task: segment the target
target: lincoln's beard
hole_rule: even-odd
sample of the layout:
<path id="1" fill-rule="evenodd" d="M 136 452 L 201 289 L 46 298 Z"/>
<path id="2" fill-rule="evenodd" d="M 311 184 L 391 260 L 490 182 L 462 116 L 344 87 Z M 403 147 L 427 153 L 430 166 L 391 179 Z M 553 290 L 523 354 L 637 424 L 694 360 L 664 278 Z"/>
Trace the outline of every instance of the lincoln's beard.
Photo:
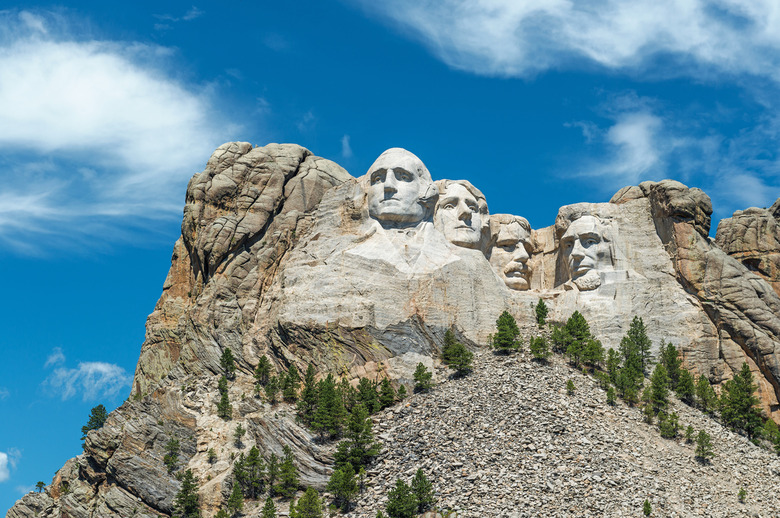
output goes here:
<path id="1" fill-rule="evenodd" d="M 592 290 L 598 288 L 601 284 L 601 279 L 598 271 L 594 270 L 589 270 L 583 275 L 579 277 L 573 281 L 574 283 L 580 291 L 587 291 Z"/>

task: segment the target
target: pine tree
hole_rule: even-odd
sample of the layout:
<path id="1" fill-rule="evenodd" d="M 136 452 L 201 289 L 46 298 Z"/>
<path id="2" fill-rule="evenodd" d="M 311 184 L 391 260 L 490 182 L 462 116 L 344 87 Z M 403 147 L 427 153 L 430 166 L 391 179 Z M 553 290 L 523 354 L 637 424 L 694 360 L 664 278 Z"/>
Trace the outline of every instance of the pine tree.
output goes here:
<path id="1" fill-rule="evenodd" d="M 386 507 L 389 518 L 415 518 L 417 514 L 418 503 L 410 487 L 402 479 L 397 479 L 395 488 L 391 489 L 388 495 L 388 501 Z"/>
<path id="2" fill-rule="evenodd" d="M 226 348 L 223 352 L 220 359 L 220 364 L 223 370 L 224 375 L 227 379 L 231 380 L 235 378 L 235 369 L 236 369 L 234 357 L 230 348 Z"/>
<path id="3" fill-rule="evenodd" d="M 191 470 L 187 469 L 182 476 L 181 487 L 174 500 L 174 518 L 200 518 L 199 506 L 198 489 L 197 482 Z"/>
<path id="4" fill-rule="evenodd" d="M 703 430 L 700 430 L 696 438 L 697 445 L 695 451 L 695 457 L 702 463 L 707 463 L 714 455 L 711 439 L 710 435 Z"/>
<path id="5" fill-rule="evenodd" d="M 652 408 L 653 412 L 657 414 L 659 411 L 664 410 L 668 406 L 669 380 L 666 370 L 663 363 L 659 363 L 654 370 L 651 379 L 649 402 Z"/>
<path id="6" fill-rule="evenodd" d="M 358 395 L 356 390 L 349 382 L 346 378 L 342 378 L 339 383 L 337 389 L 338 394 L 347 413 L 350 412 L 358 401 Z"/>
<path id="7" fill-rule="evenodd" d="M 381 409 L 381 405 L 379 399 L 379 394 L 377 391 L 377 384 L 366 378 L 360 378 L 357 389 L 357 400 L 363 404 L 370 414 L 373 414 Z"/>
<path id="8" fill-rule="evenodd" d="M 604 348 L 599 340 L 590 337 L 585 344 L 582 355 L 582 360 L 584 364 L 594 369 L 604 362 L 605 356 Z"/>
<path id="9" fill-rule="evenodd" d="M 345 512 L 349 511 L 352 502 L 359 491 L 354 469 L 351 463 L 347 463 L 334 471 L 327 485 L 327 491 L 331 493 L 335 498 L 335 504 Z"/>
<path id="10" fill-rule="evenodd" d="M 246 430 L 240 422 L 235 430 L 234 435 L 234 443 L 237 448 L 243 448 L 242 437 L 246 434 Z"/>
<path id="11" fill-rule="evenodd" d="M 280 386 L 280 376 L 270 376 L 268 381 L 264 389 L 268 402 L 273 406 L 276 402 L 276 401 Z"/>
<path id="12" fill-rule="evenodd" d="M 291 510 L 290 518 L 322 518 L 323 516 L 322 503 L 316 490 L 312 487 L 308 487 L 303 495 L 295 506 L 295 515 L 292 514 L 292 505 Z"/>
<path id="13" fill-rule="evenodd" d="M 530 339 L 529 344 L 529 348 L 534 360 L 541 362 L 546 362 L 548 357 L 550 356 L 550 352 L 547 340 L 544 336 L 538 336 Z"/>
<path id="14" fill-rule="evenodd" d="M 231 516 L 236 514 L 243 510 L 243 494 L 240 487 L 239 483 L 234 483 L 232 490 L 227 502 L 227 511 Z"/>
<path id="15" fill-rule="evenodd" d="M 566 326 L 552 325 L 551 338 L 553 346 L 552 348 L 554 352 L 559 353 L 565 353 L 567 349 L 569 343 L 571 339 L 568 334 L 565 327 Z"/>
<path id="16" fill-rule="evenodd" d="M 218 458 L 216 453 L 214 449 L 213 448 L 209 448 L 207 455 L 207 460 L 209 464 L 211 464 L 215 463 Z"/>
<path id="17" fill-rule="evenodd" d="M 548 308 L 543 299 L 539 299 L 539 300 L 535 307 L 536 320 L 539 327 L 541 328 L 545 326 L 546 322 L 546 318 L 548 314 Z"/>
<path id="18" fill-rule="evenodd" d="M 372 422 L 363 404 L 358 404 L 353 410 L 349 418 L 344 440 L 339 444 L 335 455 L 336 467 L 342 467 L 348 463 L 355 467 L 364 467 L 381 451 L 381 445 L 375 441 L 372 429 Z"/>
<path id="19" fill-rule="evenodd" d="M 759 434 L 764 421 L 759 408 L 759 400 L 755 395 L 756 387 L 753 383 L 753 376 L 747 363 L 743 362 L 741 370 L 730 380 L 724 383 L 720 403 L 721 416 L 725 424 L 735 429 L 745 431 L 750 439 Z"/>
<path id="20" fill-rule="evenodd" d="M 35 487 L 38 493 L 40 493 L 45 489 L 46 485 L 43 481 L 38 481 Z"/>
<path id="21" fill-rule="evenodd" d="M 243 452 L 235 460 L 232 471 L 234 481 L 234 485 L 242 488 L 242 491 L 246 492 L 246 488 L 248 487 L 249 483 L 248 478 L 248 474 L 246 468 L 246 458 Z"/>
<path id="22" fill-rule="evenodd" d="M 687 443 L 689 443 L 693 442 L 694 438 L 694 429 L 692 425 L 688 425 L 686 428 L 685 433 L 685 439 Z"/>
<path id="23" fill-rule="evenodd" d="M 311 425 L 313 430 L 319 433 L 321 442 L 328 436 L 337 436 L 341 434 L 346 416 L 346 412 L 340 396 L 341 391 L 337 391 L 334 378 L 332 374 L 328 374 L 328 376 L 319 382 L 317 391 L 319 397 L 318 401 Z"/>
<path id="24" fill-rule="evenodd" d="M 257 367 L 255 368 L 254 375 L 257 384 L 262 386 L 266 385 L 269 379 L 271 370 L 271 366 L 270 362 L 266 356 L 262 356 L 259 360 Z"/>
<path id="25" fill-rule="evenodd" d="M 229 399 L 227 379 L 226 376 L 221 376 L 218 382 L 218 388 L 220 395 L 220 401 L 217 405 L 217 415 L 224 420 L 230 420 L 232 417 L 232 406 Z"/>
<path id="26" fill-rule="evenodd" d="M 444 339 L 444 343 L 442 349 L 442 360 L 445 364 L 449 364 L 453 358 L 453 348 L 457 342 L 454 333 L 450 328 L 445 332 Z"/>
<path id="27" fill-rule="evenodd" d="M 647 331 L 642 319 L 638 316 L 634 316 L 627 334 L 621 342 L 621 349 L 627 349 L 624 353 L 624 359 L 626 366 L 629 362 L 629 358 L 632 363 L 638 359 L 639 365 L 639 370 L 641 374 L 647 373 L 650 365 L 651 355 L 651 343 L 647 335 Z M 629 342 L 624 346 L 623 341 Z"/>
<path id="28" fill-rule="evenodd" d="M 100 404 L 91 409 L 87 424 L 81 428 L 82 435 L 81 440 L 85 440 L 89 431 L 100 429 L 106 422 L 108 414 L 104 405 Z"/>
<path id="29" fill-rule="evenodd" d="M 579 311 L 575 311 L 567 321 L 564 327 L 566 332 L 567 341 L 566 348 L 566 353 L 570 358 L 570 360 L 574 366 L 579 366 L 589 342 L 593 339 L 587 322 Z"/>
<path id="30" fill-rule="evenodd" d="M 679 416 L 675 413 L 667 414 L 662 411 L 659 415 L 659 422 L 658 424 L 660 433 L 663 438 L 673 439 L 676 438 L 679 430 Z"/>
<path id="31" fill-rule="evenodd" d="M 267 484 L 272 497 L 273 496 L 277 480 L 279 477 L 279 463 L 278 458 L 275 453 L 271 453 L 268 461 L 267 470 Z"/>
<path id="32" fill-rule="evenodd" d="M 615 389 L 611 386 L 609 386 L 607 390 L 607 404 L 613 407 L 616 403 L 616 398 Z"/>
<path id="33" fill-rule="evenodd" d="M 231 517 L 227 510 L 223 509 L 225 508 L 220 508 L 215 516 L 215 518 L 231 518 Z"/>
<path id="34" fill-rule="evenodd" d="M 646 498 L 643 504 L 643 514 L 646 516 L 650 516 L 652 512 L 651 504 L 650 503 Z"/>
<path id="35" fill-rule="evenodd" d="M 717 397 L 709 381 L 705 376 L 702 375 L 698 377 L 696 384 L 696 396 L 698 405 L 704 412 L 713 413 L 717 404 Z"/>
<path id="36" fill-rule="evenodd" d="M 417 513 L 423 513 L 432 507 L 434 503 L 434 498 L 433 487 L 431 483 L 427 478 L 422 470 L 418 468 L 416 473 L 411 482 L 411 490 L 415 497 L 417 502 Z"/>
<path id="37" fill-rule="evenodd" d="M 432 386 L 432 374 L 425 366 L 421 361 L 417 366 L 415 371 L 413 375 L 415 382 L 415 386 L 414 388 L 415 392 L 428 391 Z"/>
<path id="38" fill-rule="evenodd" d="M 262 510 L 261 518 L 277 518 L 276 508 L 272 499 L 268 497 Z"/>
<path id="39" fill-rule="evenodd" d="M 317 384 L 315 380 L 315 370 L 312 364 L 309 365 L 304 376 L 303 387 L 300 394 L 300 398 L 297 405 L 298 415 L 302 422 L 309 426 L 311 425 L 318 401 L 319 397 L 317 389 Z"/>
<path id="40" fill-rule="evenodd" d="M 165 447 L 166 453 L 164 456 L 163 461 L 167 468 L 169 474 L 173 473 L 175 469 L 178 459 L 178 455 L 180 448 L 180 444 L 178 440 L 172 437 L 167 443 Z"/>
<path id="41" fill-rule="evenodd" d="M 244 464 L 245 476 L 245 482 L 242 487 L 244 494 L 247 498 L 256 499 L 263 493 L 265 482 L 265 464 L 257 447 L 253 445 L 247 456 Z"/>
<path id="42" fill-rule="evenodd" d="M 568 379 L 566 383 L 566 387 L 567 393 L 570 396 L 574 395 L 575 391 L 575 386 L 573 380 L 569 379 Z"/>
<path id="43" fill-rule="evenodd" d="M 396 395 L 389 378 L 384 378 L 381 383 L 381 387 L 379 397 L 380 407 L 383 409 L 393 405 L 395 403 Z"/>
<path id="44" fill-rule="evenodd" d="M 498 352 L 505 354 L 520 348 L 521 344 L 519 340 L 519 330 L 513 316 L 504 310 L 497 320 L 496 324 L 497 332 L 492 338 L 492 346 Z"/>
<path id="45" fill-rule="evenodd" d="M 405 386 L 400 384 L 397 394 L 399 400 L 401 400 L 405 399 L 407 394 L 407 390 Z"/>
<path id="46" fill-rule="evenodd" d="M 676 393 L 679 399 L 688 405 L 694 405 L 696 389 L 695 382 L 692 374 L 688 370 L 680 368 L 679 374 L 676 386 Z"/>
<path id="47" fill-rule="evenodd" d="M 682 370 L 682 359 L 680 358 L 680 354 L 676 347 L 670 342 L 665 345 L 662 340 L 660 350 L 660 363 L 663 364 L 666 369 L 670 383 L 670 388 L 675 391 L 677 390 Z"/>
<path id="48" fill-rule="evenodd" d="M 290 364 L 288 371 L 282 382 L 282 390 L 284 399 L 289 402 L 293 402 L 297 399 L 300 382 L 300 376 L 296 367 L 295 364 Z"/>
<path id="49" fill-rule="evenodd" d="M 285 444 L 284 449 L 284 456 L 279 466 L 279 481 L 274 488 L 274 492 L 286 498 L 292 498 L 297 490 L 299 483 L 293 455 L 291 448 Z"/>

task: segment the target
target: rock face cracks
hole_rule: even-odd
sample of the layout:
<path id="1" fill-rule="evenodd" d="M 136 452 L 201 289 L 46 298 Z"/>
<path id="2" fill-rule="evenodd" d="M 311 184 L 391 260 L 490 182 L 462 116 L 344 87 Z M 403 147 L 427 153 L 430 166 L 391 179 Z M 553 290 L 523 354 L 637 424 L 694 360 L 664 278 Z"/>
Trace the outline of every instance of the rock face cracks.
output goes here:
<path id="1" fill-rule="evenodd" d="M 188 185 L 180 238 L 174 244 L 170 270 L 158 302 L 148 321 L 130 398 L 87 438 L 84 453 L 65 464 L 46 493 L 25 496 L 9 513 L 8 517 L 45 516 L 97 517 L 170 515 L 179 483 L 162 462 L 167 441 L 175 437 L 181 444 L 179 468 L 191 468 L 200 481 L 202 509 L 213 516 L 229 489 L 234 428 L 240 423 L 247 431 L 245 449 L 255 444 L 265 457 L 292 446 L 304 484 L 323 488 L 329 474 L 333 448 L 318 445 L 289 413 L 254 396 L 252 370 L 265 354 L 277 372 L 314 365 L 320 374 L 330 372 L 353 381 L 360 376 L 409 384 L 418 361 L 434 367 L 447 329 L 473 350 L 487 344 L 499 314 L 506 309 L 521 323 L 533 323 L 532 307 L 541 297 L 550 309 L 550 320 L 564 321 L 575 309 L 581 312 L 605 347 L 617 347 L 635 314 L 643 317 L 656 351 L 662 340 L 671 341 L 683 352 L 685 366 L 717 384 L 729 379 L 746 360 L 759 381 L 759 394 L 766 413 L 780 418 L 780 240 L 777 222 L 780 207 L 745 210 L 720 223 L 716 240 L 709 239 L 711 200 L 703 191 L 669 180 L 622 188 L 609 203 L 582 203 L 561 207 L 554 226 L 532 230 L 523 217 L 501 214 L 491 219 L 483 193 L 466 181 L 445 182 L 412 154 L 398 149 L 376 162 L 364 177 L 354 178 L 338 165 L 294 144 L 275 144 L 254 148 L 246 142 L 221 145 Z M 237 362 L 237 375 L 229 387 L 233 421 L 218 418 L 220 355 L 229 347 Z"/>

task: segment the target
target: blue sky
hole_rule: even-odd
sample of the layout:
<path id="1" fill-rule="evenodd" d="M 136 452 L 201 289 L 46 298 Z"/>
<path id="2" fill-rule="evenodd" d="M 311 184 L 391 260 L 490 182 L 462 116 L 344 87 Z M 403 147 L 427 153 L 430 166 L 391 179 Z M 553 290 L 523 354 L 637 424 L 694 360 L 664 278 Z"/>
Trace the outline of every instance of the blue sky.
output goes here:
<path id="1" fill-rule="evenodd" d="M 144 322 L 159 297 L 179 228 L 187 179 L 203 168 L 213 148 L 226 141 L 293 142 L 336 161 L 358 177 L 386 147 L 403 146 L 420 156 L 435 178 L 468 179 L 486 194 L 491 211 L 524 215 L 536 229 L 552 224 L 559 206 L 580 201 L 606 201 L 622 186 L 670 177 L 703 189 L 714 199 L 714 222 L 748 206 L 769 206 L 780 193 L 780 65 L 780 6 L 772 0 L 609 0 L 374 1 L 190 3 L 115 2 L 26 3 L 0 11 L 0 263 L 4 272 L 0 380 L 0 510 L 6 509 L 40 479 L 47 483 L 64 461 L 80 452 L 80 428 L 98 402 L 112 409 L 125 400 L 144 334 Z"/>

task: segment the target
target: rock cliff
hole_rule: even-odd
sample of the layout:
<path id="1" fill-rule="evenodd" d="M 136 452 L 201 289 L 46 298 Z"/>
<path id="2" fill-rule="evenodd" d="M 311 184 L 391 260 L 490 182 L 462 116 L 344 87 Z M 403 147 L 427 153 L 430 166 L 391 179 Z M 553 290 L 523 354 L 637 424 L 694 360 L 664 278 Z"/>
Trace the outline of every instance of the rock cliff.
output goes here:
<path id="1" fill-rule="evenodd" d="M 293 144 L 259 146 L 236 142 L 220 146 L 188 186 L 180 239 L 174 245 L 171 268 L 147 328 L 129 400 L 111 414 L 105 426 L 87 437 L 84 454 L 65 463 L 47 494 L 26 496 L 7 515 L 13 518 L 31 516 L 109 517 L 170 515 L 179 483 L 162 464 L 165 443 L 174 436 L 182 442 L 182 461 L 201 481 L 201 503 L 207 516 L 213 515 L 225 495 L 230 469 L 231 439 L 237 422 L 248 428 L 246 447 L 257 445 L 264 457 L 292 446 L 304 484 L 322 488 L 329 475 L 333 446 L 320 446 L 284 407 L 273 407 L 254 397 L 252 371 L 261 356 L 268 356 L 276 370 L 309 365 L 348 378 L 383 376 L 408 385 L 418 361 L 434 367 L 445 331 L 452 328 L 460 340 L 475 350 L 486 345 L 498 315 L 506 308 L 521 323 L 533 321 L 532 306 L 542 297 L 551 308 L 551 319 L 563 321 L 575 310 L 581 311 L 606 347 L 616 347 L 635 314 L 643 317 L 656 351 L 663 339 L 682 349 L 686 367 L 718 384 L 730 378 L 746 360 L 756 376 L 765 412 L 780 418 L 780 298 L 771 283 L 777 283 L 776 207 L 755 216 L 751 209 L 720 224 L 717 244 L 708 238 L 712 208 L 707 194 L 674 181 L 648 182 L 621 189 L 609 203 L 581 203 L 560 208 L 554 226 L 533 230 L 522 216 L 489 214 L 487 199 L 467 181 L 434 180 L 419 158 L 402 149 L 387 150 L 363 177 L 354 178 L 336 164 Z M 234 408 L 233 422 L 216 417 L 221 353 L 230 347 L 239 369 L 229 389 Z M 219 451 L 216 463 L 207 461 L 210 447 Z"/>

